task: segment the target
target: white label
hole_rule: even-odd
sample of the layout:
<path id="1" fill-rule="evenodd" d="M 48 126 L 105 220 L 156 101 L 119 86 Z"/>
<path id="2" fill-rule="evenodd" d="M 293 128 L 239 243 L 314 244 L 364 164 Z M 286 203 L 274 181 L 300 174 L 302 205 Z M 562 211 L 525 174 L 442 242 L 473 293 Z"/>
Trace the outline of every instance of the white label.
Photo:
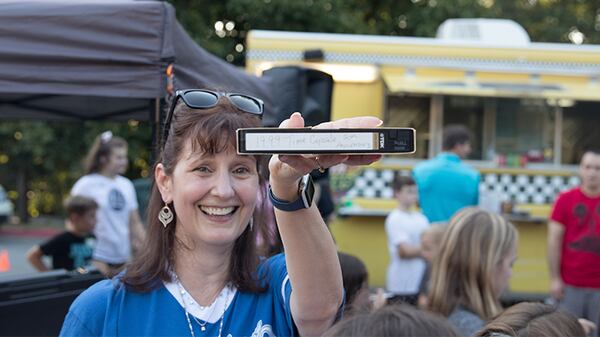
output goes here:
<path id="1" fill-rule="evenodd" d="M 377 145 L 374 146 L 374 139 L 378 139 L 377 133 L 369 132 L 364 132 L 354 133 L 350 132 L 330 133 L 245 133 L 246 146 L 246 150 L 251 151 L 266 151 L 273 152 L 285 150 L 303 151 L 320 150 L 331 150 L 335 151 L 356 150 L 378 150 Z"/>

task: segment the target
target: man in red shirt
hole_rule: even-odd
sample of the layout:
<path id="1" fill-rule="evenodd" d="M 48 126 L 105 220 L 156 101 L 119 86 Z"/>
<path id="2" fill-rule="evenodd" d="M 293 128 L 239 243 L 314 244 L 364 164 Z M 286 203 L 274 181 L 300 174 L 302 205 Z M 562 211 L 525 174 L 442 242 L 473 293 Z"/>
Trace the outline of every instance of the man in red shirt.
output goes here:
<path id="1" fill-rule="evenodd" d="M 586 151 L 582 157 L 579 170 L 581 181 L 581 186 L 560 194 L 555 203 L 549 223 L 548 244 L 548 256 L 551 281 L 550 290 L 552 296 L 560 301 L 560 306 L 578 317 L 600 323 L 600 149 Z"/>

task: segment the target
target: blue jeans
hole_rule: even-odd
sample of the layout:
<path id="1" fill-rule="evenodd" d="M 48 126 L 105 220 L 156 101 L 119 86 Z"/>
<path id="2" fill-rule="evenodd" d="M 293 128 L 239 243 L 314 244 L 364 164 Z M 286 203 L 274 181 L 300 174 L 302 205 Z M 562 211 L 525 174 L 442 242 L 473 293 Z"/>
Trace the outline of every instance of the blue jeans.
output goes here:
<path id="1" fill-rule="evenodd" d="M 593 322 L 600 328 L 600 289 L 590 288 L 583 288 L 565 285 L 564 297 L 559 303 L 559 307 L 571 313 L 579 318 L 584 318 Z"/>

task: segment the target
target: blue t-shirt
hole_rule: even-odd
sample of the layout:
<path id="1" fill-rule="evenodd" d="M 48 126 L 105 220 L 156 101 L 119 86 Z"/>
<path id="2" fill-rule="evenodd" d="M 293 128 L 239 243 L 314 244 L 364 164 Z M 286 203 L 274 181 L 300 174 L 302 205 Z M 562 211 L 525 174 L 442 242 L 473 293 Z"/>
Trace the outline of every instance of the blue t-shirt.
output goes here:
<path id="1" fill-rule="evenodd" d="M 480 173 L 462 162 L 457 154 L 442 152 L 432 159 L 419 164 L 414 168 L 413 173 L 418 189 L 421 209 L 430 222 L 448 221 L 456 211 L 464 207 L 478 205 Z"/>
<path id="2" fill-rule="evenodd" d="M 73 303 L 65 319 L 60 336 L 191 336 L 184 309 L 165 286 L 144 293 L 128 290 L 117 279 L 100 281 L 82 293 Z M 223 317 L 222 336 L 293 336 L 297 334 L 291 315 L 290 303 L 291 287 L 283 254 L 279 254 L 264 261 L 259 268 L 259 275 L 264 275 L 269 288 L 266 292 L 260 293 L 236 292 Z M 217 336 L 219 332 L 220 320 L 206 324 L 206 331 L 201 331 L 198 323 L 191 319 L 195 335 L 199 337 L 208 336 Z"/>

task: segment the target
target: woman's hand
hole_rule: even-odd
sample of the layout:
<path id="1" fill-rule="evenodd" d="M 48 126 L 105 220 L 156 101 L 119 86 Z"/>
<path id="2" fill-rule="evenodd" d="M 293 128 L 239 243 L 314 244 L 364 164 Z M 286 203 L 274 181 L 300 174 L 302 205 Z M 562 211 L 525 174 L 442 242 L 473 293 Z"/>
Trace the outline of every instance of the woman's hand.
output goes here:
<path id="1" fill-rule="evenodd" d="M 294 200 L 297 196 L 297 189 L 298 183 L 301 177 L 315 169 L 325 169 L 343 163 L 349 165 L 368 165 L 380 159 L 382 155 L 336 155 L 328 154 L 326 155 L 311 156 L 303 155 L 274 155 L 271 159 L 269 164 L 270 174 L 270 182 L 275 195 L 284 200 Z M 322 123 L 312 128 L 325 129 L 352 128 L 371 128 L 380 126 L 382 122 L 379 118 L 369 116 L 359 117 L 342 119 L 335 121 Z M 295 112 L 287 119 L 280 124 L 279 128 L 300 128 L 304 127 L 304 120 L 299 112 Z"/>

